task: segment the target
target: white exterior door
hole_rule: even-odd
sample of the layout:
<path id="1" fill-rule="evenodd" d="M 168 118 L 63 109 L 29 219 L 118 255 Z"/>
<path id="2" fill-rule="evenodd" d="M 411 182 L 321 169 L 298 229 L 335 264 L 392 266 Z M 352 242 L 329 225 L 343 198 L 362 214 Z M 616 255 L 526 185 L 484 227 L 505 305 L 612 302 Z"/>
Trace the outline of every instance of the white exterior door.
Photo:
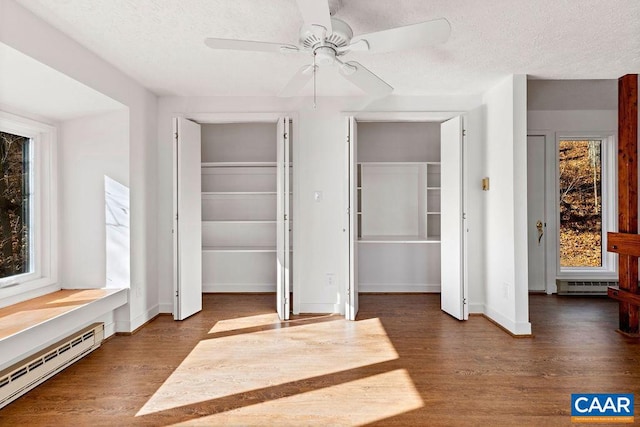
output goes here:
<path id="1" fill-rule="evenodd" d="M 528 275 L 529 291 L 542 292 L 546 290 L 546 265 L 545 261 L 546 255 L 545 181 L 545 136 L 528 136 L 527 141 L 527 192 L 528 214 Z"/>
<path id="2" fill-rule="evenodd" d="M 288 320 L 290 315 L 290 280 L 291 276 L 290 265 L 291 256 L 290 245 L 291 216 L 290 207 L 290 195 L 291 191 L 290 178 L 290 125 L 288 116 L 278 120 L 277 131 L 277 242 L 277 281 L 276 285 L 277 295 L 277 311 L 281 320 Z"/>
<path id="3" fill-rule="evenodd" d="M 202 248 L 201 205 L 201 127 L 197 123 L 181 118 L 174 118 L 173 176 L 174 188 L 174 225 L 173 229 L 174 243 L 174 320 L 182 320 L 202 310 Z"/>
<path id="4" fill-rule="evenodd" d="M 347 117 L 347 157 L 348 183 L 348 207 L 349 227 L 348 225 L 349 241 L 348 247 L 349 251 L 349 276 L 347 279 L 347 292 L 346 299 L 345 316 L 347 320 L 355 320 L 358 310 L 358 299 L 359 295 L 358 286 L 358 222 L 359 220 L 357 200 L 358 183 L 357 164 L 357 123 L 354 117 Z"/>
<path id="5" fill-rule="evenodd" d="M 441 309 L 452 316 L 460 320 L 466 320 L 468 316 L 468 306 L 466 302 L 466 286 L 464 274 L 463 189 L 463 117 L 457 116 L 441 124 Z"/>

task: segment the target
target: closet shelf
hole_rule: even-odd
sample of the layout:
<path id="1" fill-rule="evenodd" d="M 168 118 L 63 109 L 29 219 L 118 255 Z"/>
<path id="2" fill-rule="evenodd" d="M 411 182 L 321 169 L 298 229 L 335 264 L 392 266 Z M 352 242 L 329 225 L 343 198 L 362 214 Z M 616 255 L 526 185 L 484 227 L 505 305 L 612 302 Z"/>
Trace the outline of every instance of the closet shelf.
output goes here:
<path id="1" fill-rule="evenodd" d="M 429 211 L 425 213 L 427 213 L 427 215 L 439 215 L 442 213 L 439 211 Z"/>
<path id="2" fill-rule="evenodd" d="M 398 244 L 411 243 L 415 244 L 426 243 L 440 243 L 440 237 L 438 236 L 425 237 L 417 236 L 364 236 L 357 241 L 360 243 L 389 243 Z"/>
<path id="3" fill-rule="evenodd" d="M 427 190 L 438 191 L 442 188 L 438 186 L 429 186 L 428 185 Z"/>
<path id="4" fill-rule="evenodd" d="M 266 195 L 275 195 L 278 193 L 274 191 L 269 191 L 267 192 L 202 192 L 202 196 L 204 197 L 211 196 L 215 197 L 216 196 L 224 196 L 228 195 L 239 196 Z"/>
<path id="5" fill-rule="evenodd" d="M 275 220 L 203 220 L 202 223 L 203 225 L 210 224 L 275 224 L 278 222 Z"/>
<path id="6" fill-rule="evenodd" d="M 218 246 L 214 247 L 202 247 L 203 254 L 205 252 L 214 252 L 237 253 L 275 253 L 277 250 L 275 246 Z M 290 248 L 290 251 L 293 251 L 293 248 Z"/>
<path id="7" fill-rule="evenodd" d="M 214 168 L 237 167 L 276 167 L 278 162 L 202 162 L 201 165 L 202 168 Z M 290 161 L 289 166 L 292 167 L 292 163 Z"/>
<path id="8" fill-rule="evenodd" d="M 358 162 L 358 164 L 365 165 L 379 165 L 384 166 L 388 165 L 393 166 L 414 165 L 416 165 L 435 164 L 432 162 L 405 162 L 400 161 L 396 162 Z"/>
<path id="9" fill-rule="evenodd" d="M 273 167 L 277 166 L 277 162 L 202 162 L 201 165 L 202 168 L 228 167 Z"/>

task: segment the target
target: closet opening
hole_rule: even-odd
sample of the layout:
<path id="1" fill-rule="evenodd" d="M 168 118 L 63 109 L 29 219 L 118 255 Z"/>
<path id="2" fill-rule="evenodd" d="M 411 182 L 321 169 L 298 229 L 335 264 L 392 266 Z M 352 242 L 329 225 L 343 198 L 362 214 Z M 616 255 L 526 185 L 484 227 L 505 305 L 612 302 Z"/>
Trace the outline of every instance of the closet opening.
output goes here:
<path id="1" fill-rule="evenodd" d="M 346 317 L 354 321 L 358 308 L 358 293 L 441 293 L 443 310 L 461 319 L 465 318 L 462 227 L 463 208 L 462 189 L 462 122 L 460 117 L 451 120 L 412 121 L 371 121 L 351 118 L 349 119 L 350 219 L 350 274 L 347 292 Z"/>
<path id="2" fill-rule="evenodd" d="M 293 189 L 292 168 L 293 139 L 290 130 L 290 118 L 279 117 L 273 120 L 250 122 L 209 122 L 201 119 L 197 123 L 183 119 L 184 126 L 199 127 L 199 136 L 190 142 L 180 137 L 179 122 L 177 135 L 178 205 L 184 192 L 198 192 L 198 201 L 178 208 L 177 235 L 178 264 L 176 281 L 178 306 L 185 293 L 202 300 L 202 293 L 274 293 L 274 306 L 283 321 L 289 318 L 292 295 L 292 241 L 293 219 L 292 193 Z M 180 261 L 191 256 L 201 260 L 200 289 L 193 285 L 193 272 L 185 273 Z M 200 217 L 196 224 L 180 224 L 180 212 L 200 210 Z M 181 151 L 199 150 L 199 161 L 181 165 Z M 199 189 L 194 185 L 184 188 L 180 185 L 182 181 L 194 183 L 195 178 L 187 179 L 188 174 L 198 175 Z M 200 242 L 196 254 L 195 244 L 185 248 L 185 239 Z"/>

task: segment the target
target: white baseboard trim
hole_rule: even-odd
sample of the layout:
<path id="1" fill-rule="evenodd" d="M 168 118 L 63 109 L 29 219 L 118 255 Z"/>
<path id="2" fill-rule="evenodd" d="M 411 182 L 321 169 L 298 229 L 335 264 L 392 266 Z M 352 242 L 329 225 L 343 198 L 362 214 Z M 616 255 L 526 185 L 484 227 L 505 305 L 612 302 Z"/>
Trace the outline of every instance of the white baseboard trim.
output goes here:
<path id="1" fill-rule="evenodd" d="M 116 328 L 115 321 L 112 321 L 108 322 L 104 322 L 104 337 L 105 339 L 115 334 L 116 330 Z"/>
<path id="2" fill-rule="evenodd" d="M 341 312 L 339 304 L 323 303 L 300 303 L 300 313 L 305 314 L 324 314 L 333 313 L 340 314 Z"/>
<path id="3" fill-rule="evenodd" d="M 496 311 L 489 307 L 485 306 L 485 315 L 490 319 L 510 332 L 514 335 L 531 335 L 531 326 L 530 322 L 516 322 L 508 318 L 502 314 Z"/>
<path id="4" fill-rule="evenodd" d="M 173 312 L 173 304 L 169 303 L 160 303 L 159 306 L 159 313 L 167 313 L 172 314 Z"/>
<path id="5" fill-rule="evenodd" d="M 253 293 L 272 292 L 276 292 L 276 283 L 208 283 L 202 285 L 202 291 L 205 293 L 214 293 L 218 292 L 223 293 Z"/>
<path id="6" fill-rule="evenodd" d="M 359 292 L 386 293 L 391 293 L 396 292 L 401 293 L 405 292 L 426 293 L 440 293 L 441 289 L 441 284 L 427 284 L 405 283 L 360 283 L 358 288 Z"/>
<path id="7" fill-rule="evenodd" d="M 469 313 L 476 314 L 484 314 L 485 312 L 485 308 L 484 304 L 480 303 L 470 303 L 469 306 Z"/>
<path id="8" fill-rule="evenodd" d="M 121 320 L 115 322 L 115 326 L 116 332 L 130 333 L 134 331 L 141 326 L 152 319 L 160 313 L 159 309 L 159 305 L 155 305 L 143 313 L 137 316 L 132 320 Z"/>

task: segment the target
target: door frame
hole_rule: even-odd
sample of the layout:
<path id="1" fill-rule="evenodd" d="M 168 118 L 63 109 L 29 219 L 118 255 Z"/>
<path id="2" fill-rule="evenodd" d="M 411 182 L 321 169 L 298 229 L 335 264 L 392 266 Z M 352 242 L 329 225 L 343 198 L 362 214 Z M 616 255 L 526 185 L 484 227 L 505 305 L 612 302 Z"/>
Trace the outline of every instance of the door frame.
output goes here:
<path id="1" fill-rule="evenodd" d="M 288 131 L 292 134 L 294 143 L 299 140 L 298 114 L 294 112 L 281 112 L 257 112 L 253 113 L 231 112 L 211 112 L 173 113 L 171 121 L 175 118 L 182 118 L 194 121 L 200 124 L 252 123 L 270 123 L 277 124 L 278 120 L 284 117 L 288 117 L 292 122 Z M 294 251 L 291 269 L 293 267 L 293 285 L 290 290 L 294 294 L 300 295 L 300 291 L 299 268 L 297 268 L 297 259 Z M 298 200 L 298 185 L 293 185 L 293 197 L 291 209 L 299 205 Z M 291 161 L 294 165 L 298 163 L 299 151 L 294 146 Z M 294 232 L 291 247 L 300 247 L 298 240 L 299 233 Z M 294 167 L 292 172 L 292 182 L 299 182 L 298 178 L 299 168 Z M 292 307 L 295 313 L 297 303 L 299 306 L 299 298 L 294 298 Z M 177 309 L 175 300 L 174 298 L 173 311 L 175 313 Z M 175 280 L 177 272 L 173 271 L 174 279 Z M 171 195 L 175 199 L 175 193 Z"/>
<path id="2" fill-rule="evenodd" d="M 544 241 L 545 263 L 545 290 L 546 294 L 550 294 L 557 293 L 556 275 L 557 265 L 557 250 L 559 238 L 557 216 L 556 212 L 557 200 L 556 200 L 557 158 L 556 154 L 557 150 L 554 132 L 546 130 L 527 130 L 527 137 L 544 137 L 545 159 L 545 186 L 544 193 L 546 226 L 545 233 L 547 237 Z"/>
<path id="3" fill-rule="evenodd" d="M 392 112 L 378 111 L 342 111 L 343 121 L 347 121 L 350 116 L 357 122 L 434 122 L 441 123 L 457 116 L 462 116 L 464 121 L 468 120 L 467 112 L 463 111 L 396 111 Z M 342 259 L 347 261 L 342 274 L 346 279 L 341 294 L 345 296 L 339 301 L 342 315 L 347 315 L 348 305 L 347 293 L 350 287 L 349 281 L 351 264 L 349 255 L 350 251 L 350 225 L 349 212 L 350 202 L 349 198 L 350 192 L 356 190 L 350 188 L 349 169 L 344 170 L 343 201 L 344 205 L 343 214 L 343 233 L 344 237 L 343 244 L 344 255 Z M 465 295 L 468 300 L 467 279 L 468 275 L 467 250 L 468 233 L 463 231 L 463 257 L 462 264 Z M 468 174 L 463 173 L 463 187 L 468 188 Z M 467 205 L 468 192 L 463 191 L 463 205 Z M 344 164 L 348 166 L 350 162 L 346 158 Z M 356 258 L 354 268 L 358 268 Z M 346 133 L 343 140 L 348 141 Z"/>

